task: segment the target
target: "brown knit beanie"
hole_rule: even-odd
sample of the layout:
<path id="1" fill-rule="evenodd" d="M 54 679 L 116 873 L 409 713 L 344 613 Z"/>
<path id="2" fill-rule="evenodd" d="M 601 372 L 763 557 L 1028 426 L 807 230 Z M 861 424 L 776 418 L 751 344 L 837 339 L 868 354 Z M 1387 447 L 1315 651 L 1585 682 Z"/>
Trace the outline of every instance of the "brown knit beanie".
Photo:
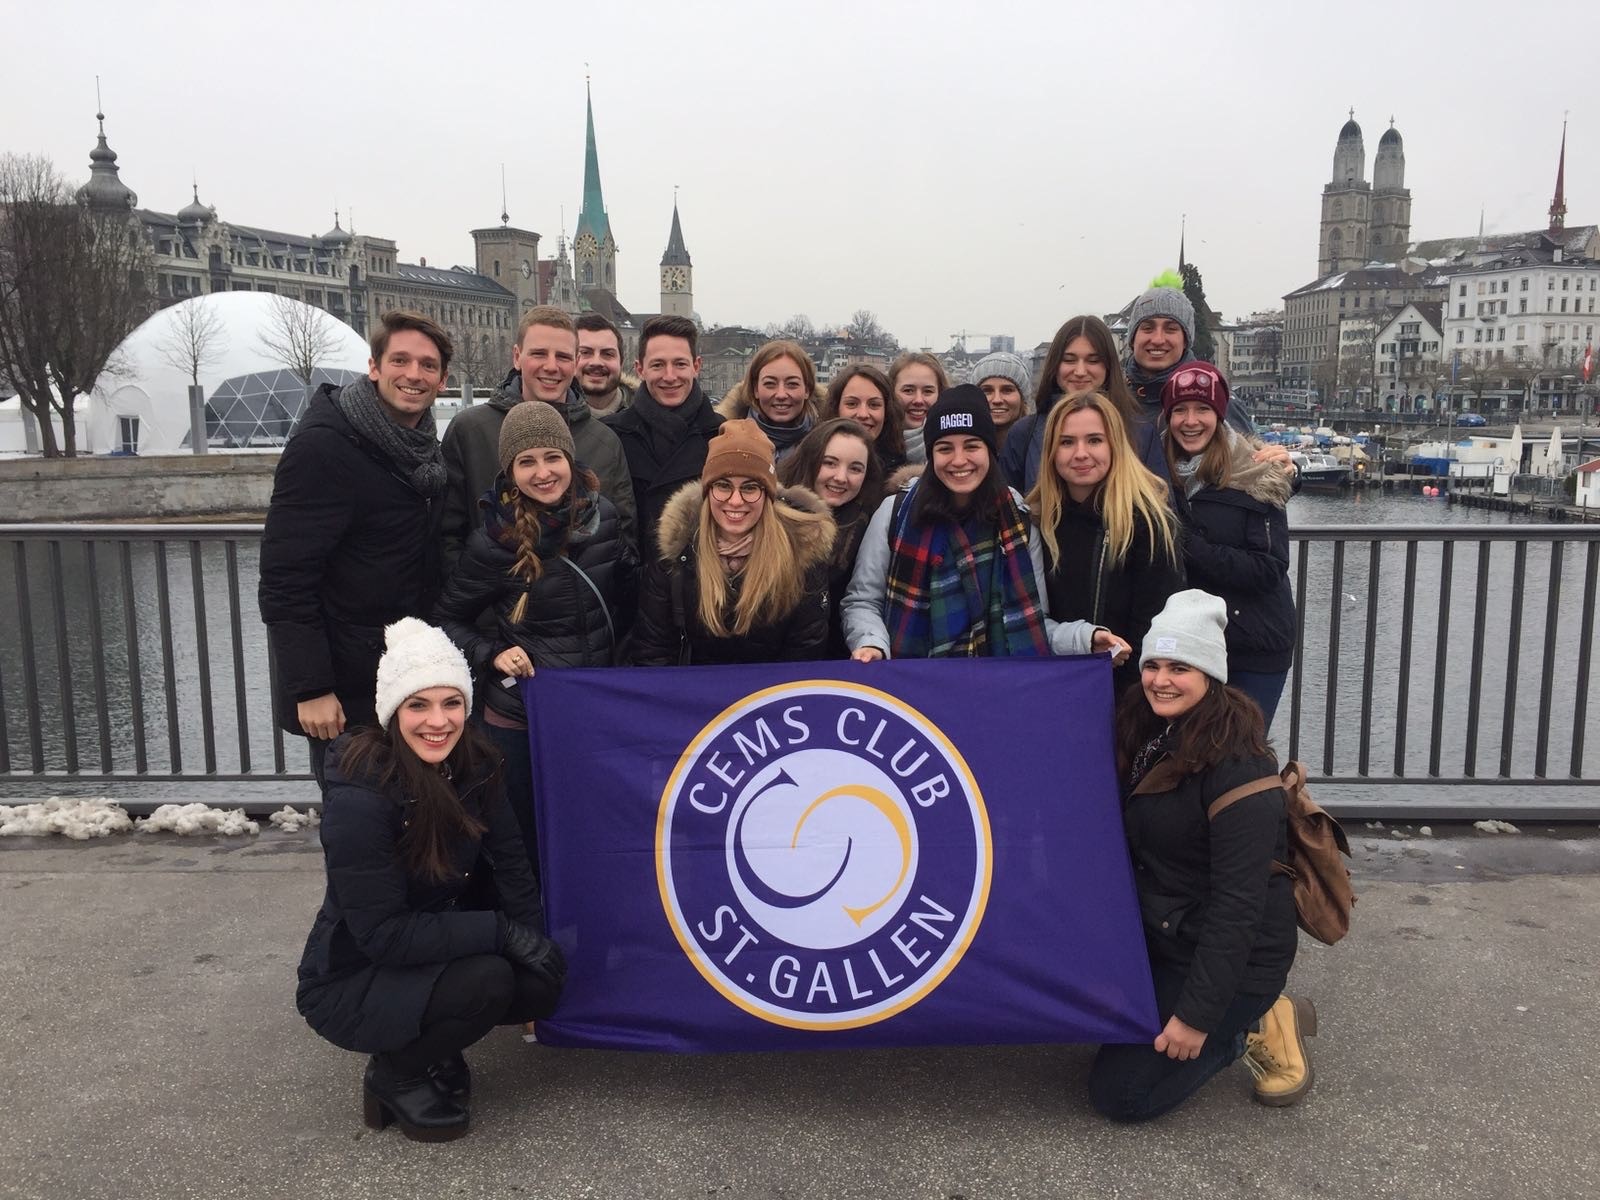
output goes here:
<path id="1" fill-rule="evenodd" d="M 708 487 L 717 480 L 737 476 L 743 476 L 761 483 L 769 496 L 775 495 L 777 488 L 773 445 L 752 419 L 731 419 L 724 422 L 719 431 L 710 441 L 701 478 L 702 485 Z"/>
<path id="2" fill-rule="evenodd" d="M 498 449 L 501 468 L 509 476 L 512 464 L 518 455 L 525 450 L 551 448 L 560 450 L 571 460 L 576 460 L 575 445 L 563 413 L 554 405 L 538 400 L 526 400 L 514 405 L 506 414 L 500 430 Z"/>

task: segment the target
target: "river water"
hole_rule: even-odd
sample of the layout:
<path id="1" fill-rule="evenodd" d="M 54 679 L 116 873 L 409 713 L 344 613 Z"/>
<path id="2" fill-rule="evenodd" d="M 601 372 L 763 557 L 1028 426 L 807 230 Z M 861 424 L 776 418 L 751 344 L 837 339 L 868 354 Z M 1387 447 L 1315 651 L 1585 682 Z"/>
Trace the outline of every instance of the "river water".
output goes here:
<path id="1" fill-rule="evenodd" d="M 236 586 L 231 588 L 226 545 L 166 542 L 164 571 L 154 543 L 97 543 L 92 566 L 84 542 L 62 542 L 56 578 L 47 545 L 0 542 L 0 601 L 9 618 L 0 625 L 0 719 L 13 790 L 38 763 L 52 773 L 67 769 L 58 639 L 64 640 L 80 772 L 134 771 L 138 728 L 143 728 L 148 772 L 190 774 L 207 768 L 274 779 L 276 774 L 265 636 L 255 609 L 257 550 L 252 539 L 235 544 Z M 1370 775 L 1395 774 L 1399 714 L 1406 714 L 1406 744 L 1399 756 L 1399 774 L 1425 775 L 1432 755 L 1432 709 L 1438 671 L 1444 672 L 1438 773 L 1445 778 L 1466 774 L 1474 651 L 1481 646 L 1475 772 L 1498 774 L 1508 700 L 1506 678 L 1513 645 L 1518 655 L 1510 774 L 1529 778 L 1535 768 L 1551 545 L 1536 542 L 1527 548 L 1520 636 L 1513 644 L 1511 603 L 1515 546 L 1500 542 L 1489 550 L 1481 635 L 1475 627 L 1479 543 L 1455 546 L 1443 656 L 1436 647 L 1444 558 L 1440 542 L 1418 544 L 1409 663 L 1404 671 L 1404 542 L 1382 542 L 1376 620 L 1369 629 L 1370 543 L 1348 544 L 1338 591 L 1340 635 L 1336 656 L 1329 647 L 1334 585 L 1334 546 L 1307 541 L 1303 644 L 1298 710 L 1290 686 L 1272 732 L 1277 750 L 1306 759 L 1314 772 L 1353 777 L 1360 767 L 1365 706 Z M 1370 492 L 1295 497 L 1290 506 L 1291 536 L 1327 525 L 1504 525 L 1527 520 L 1420 497 Z M 1570 769 L 1585 564 L 1583 545 L 1567 543 L 1561 568 L 1554 637 L 1548 771 L 1558 777 Z M 18 565 L 26 568 L 33 662 L 24 653 Z M 283 749 L 286 771 L 305 771 L 304 743 L 287 737 Z M 1585 748 L 1584 775 L 1600 773 L 1598 734 Z M 171 627 L 171 688 L 163 668 L 163 610 Z M 1370 640 L 1375 657 L 1369 704 L 1362 670 Z M 1600 713 L 1600 680 L 1590 679 L 1588 712 Z M 137 684 L 129 665 L 129 615 L 138 659 Z M 1298 589 L 1302 545 L 1296 542 L 1290 577 Z M 208 738 L 202 695 L 210 688 L 212 727 Z M 1330 707 L 1334 717 L 1331 755 L 1325 742 Z M 1332 663 L 1337 662 L 1337 691 L 1329 694 Z M 66 620 L 55 622 L 57 593 Z M 123 554 L 132 593 L 123 587 Z M 230 788 L 260 788 L 255 779 Z M 95 700 L 104 696 L 103 726 Z M 97 628 L 103 652 L 93 653 Z M 197 619 L 197 590 L 205 615 Z"/>

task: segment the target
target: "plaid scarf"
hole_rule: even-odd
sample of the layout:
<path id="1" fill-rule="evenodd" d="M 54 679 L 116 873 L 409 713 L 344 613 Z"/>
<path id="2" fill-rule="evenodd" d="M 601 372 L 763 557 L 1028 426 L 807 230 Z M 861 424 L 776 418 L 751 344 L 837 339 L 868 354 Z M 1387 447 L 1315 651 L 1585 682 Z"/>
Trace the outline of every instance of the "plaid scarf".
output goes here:
<path id="1" fill-rule="evenodd" d="M 1028 547 L 1028 525 L 1008 490 L 993 524 L 976 537 L 961 523 L 943 522 L 917 527 L 910 520 L 919 481 L 908 488 L 890 532 L 891 563 L 887 574 L 887 608 L 891 652 L 894 658 L 965 656 L 1047 656 L 1051 654 Z"/>

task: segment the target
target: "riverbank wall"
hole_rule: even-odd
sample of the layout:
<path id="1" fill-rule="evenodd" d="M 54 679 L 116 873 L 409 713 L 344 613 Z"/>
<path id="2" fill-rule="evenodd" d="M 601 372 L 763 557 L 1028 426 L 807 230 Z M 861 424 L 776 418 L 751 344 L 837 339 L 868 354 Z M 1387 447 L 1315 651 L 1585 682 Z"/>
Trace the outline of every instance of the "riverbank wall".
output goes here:
<path id="1" fill-rule="evenodd" d="M 168 521 L 264 518 L 279 454 L 254 453 L 147 457 L 89 457 L 70 459 L 18 459 L 0 462 L 0 494 L 5 497 L 2 520 L 32 522 Z"/>

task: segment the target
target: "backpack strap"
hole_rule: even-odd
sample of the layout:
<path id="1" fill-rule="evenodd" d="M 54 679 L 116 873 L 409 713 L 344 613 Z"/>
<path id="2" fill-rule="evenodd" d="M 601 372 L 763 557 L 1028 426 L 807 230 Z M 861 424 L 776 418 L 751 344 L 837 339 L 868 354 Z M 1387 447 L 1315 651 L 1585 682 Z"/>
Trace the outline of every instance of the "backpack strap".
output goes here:
<path id="1" fill-rule="evenodd" d="M 1280 775 L 1273 774 L 1233 788 L 1222 794 L 1207 807 L 1207 820 L 1215 820 L 1220 813 L 1238 801 L 1252 795 L 1284 786 Z"/>
<path id="2" fill-rule="evenodd" d="M 1284 779 L 1278 775 L 1270 775 L 1231 789 L 1220 796 L 1208 806 L 1207 815 L 1208 821 L 1214 820 L 1220 813 L 1238 801 L 1252 795 L 1285 786 Z M 1297 873 L 1287 864 L 1274 860 L 1271 864 L 1272 872 L 1295 878 Z"/>

